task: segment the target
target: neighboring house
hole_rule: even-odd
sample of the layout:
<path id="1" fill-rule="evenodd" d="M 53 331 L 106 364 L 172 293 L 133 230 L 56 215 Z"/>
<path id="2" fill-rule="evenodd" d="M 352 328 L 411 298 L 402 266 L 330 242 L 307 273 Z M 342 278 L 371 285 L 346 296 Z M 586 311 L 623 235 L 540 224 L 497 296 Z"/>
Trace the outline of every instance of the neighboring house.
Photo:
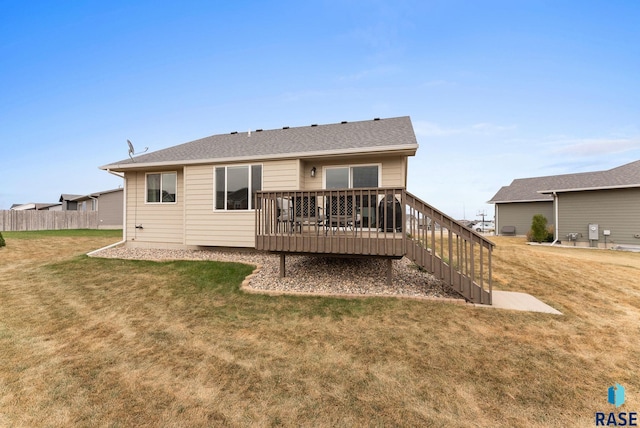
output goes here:
<path id="1" fill-rule="evenodd" d="M 84 195 L 72 194 L 62 194 L 59 199 L 60 204 L 61 203 L 63 212 L 68 210 L 73 211 L 78 210 L 78 205 L 76 199 L 81 197 Z"/>
<path id="2" fill-rule="evenodd" d="M 517 235 L 525 235 L 530 229 L 533 215 L 542 214 L 555 229 L 555 238 L 564 243 L 568 242 L 584 246 L 605 246 L 605 244 L 640 245 L 640 160 L 610 170 L 521 179 L 516 179 L 508 186 L 502 187 L 489 202 L 495 204 L 496 233 L 501 235 L 506 225 L 515 227 Z"/>
<path id="3" fill-rule="evenodd" d="M 60 197 L 60 201 L 64 210 L 71 211 L 98 211 L 98 220 L 99 228 L 112 229 L 118 229 L 123 227 L 124 197 L 124 188 L 118 188 L 85 195 L 63 194 Z"/>
<path id="4" fill-rule="evenodd" d="M 281 255 L 281 275 L 285 274 L 285 254 L 341 255 L 395 258 L 406 256 L 450 284 L 471 301 L 491 304 L 491 242 L 438 211 L 406 191 L 408 157 L 415 155 L 418 145 L 409 116 L 373 120 L 245 132 L 216 135 L 106 165 L 102 169 L 124 178 L 125 212 L 123 238 L 128 247 L 185 248 L 212 247 L 241 247 L 276 252 Z M 430 244 L 440 249 L 436 254 L 426 244 L 429 223 L 449 232 L 428 237 Z M 386 276 L 391 281 L 391 263 Z"/>
<path id="5" fill-rule="evenodd" d="M 63 208 L 60 203 L 28 203 L 26 204 L 13 204 L 10 208 L 10 210 L 27 210 L 48 211 L 59 211 Z"/>

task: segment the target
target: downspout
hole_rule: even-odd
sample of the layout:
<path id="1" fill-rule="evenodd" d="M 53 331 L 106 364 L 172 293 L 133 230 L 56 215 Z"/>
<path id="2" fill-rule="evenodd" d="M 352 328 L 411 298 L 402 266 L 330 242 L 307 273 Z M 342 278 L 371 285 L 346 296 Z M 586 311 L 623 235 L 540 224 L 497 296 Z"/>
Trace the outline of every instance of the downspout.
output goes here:
<path id="1" fill-rule="evenodd" d="M 98 211 L 98 198 L 96 197 L 90 196 L 92 195 L 87 195 L 87 197 L 94 201 L 95 201 L 95 211 Z"/>
<path id="2" fill-rule="evenodd" d="M 121 178 L 124 180 L 123 187 L 123 237 L 121 241 L 109 245 L 87 253 L 87 256 L 92 256 L 96 253 L 122 244 L 126 242 L 127 238 L 126 232 L 127 228 L 126 227 L 126 211 L 127 203 L 126 205 L 127 187 L 126 183 L 127 181 L 124 174 L 121 175 L 108 169 L 106 171 L 111 174 Z"/>
<path id="3" fill-rule="evenodd" d="M 554 236 L 554 240 L 551 244 L 552 246 L 558 242 L 559 238 L 559 223 L 558 210 L 559 212 L 558 205 L 558 197 L 556 192 L 555 191 L 553 192 L 554 204 L 555 228 Z"/>

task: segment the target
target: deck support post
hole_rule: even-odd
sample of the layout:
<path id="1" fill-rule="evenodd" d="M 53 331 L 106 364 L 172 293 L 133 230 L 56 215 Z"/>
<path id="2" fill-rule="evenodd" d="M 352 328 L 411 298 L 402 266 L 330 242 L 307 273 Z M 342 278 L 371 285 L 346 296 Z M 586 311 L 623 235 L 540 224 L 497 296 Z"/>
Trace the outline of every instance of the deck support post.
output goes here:
<path id="1" fill-rule="evenodd" d="M 387 261 L 387 286 L 392 286 L 392 276 L 393 260 L 390 258 L 388 258 Z"/>
<path id="2" fill-rule="evenodd" d="M 286 258 L 285 253 L 280 253 L 280 269 L 279 276 L 280 278 L 284 278 L 286 275 Z"/>

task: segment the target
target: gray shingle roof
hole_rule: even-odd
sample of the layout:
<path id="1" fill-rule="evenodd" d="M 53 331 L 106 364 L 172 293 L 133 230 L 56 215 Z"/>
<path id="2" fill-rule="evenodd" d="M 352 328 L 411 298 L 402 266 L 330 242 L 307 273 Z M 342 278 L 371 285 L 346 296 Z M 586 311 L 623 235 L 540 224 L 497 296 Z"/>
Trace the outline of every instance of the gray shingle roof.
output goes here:
<path id="1" fill-rule="evenodd" d="M 22 210 L 26 209 L 41 210 L 61 205 L 60 203 L 37 203 L 29 202 L 31 203 L 21 204 L 12 204 L 11 208 L 9 209 L 14 210 Z M 26 207 L 25 209 L 25 206 L 34 206 L 32 207 Z"/>
<path id="2" fill-rule="evenodd" d="M 416 150 L 418 145 L 409 116 L 353 122 L 343 122 L 338 124 L 318 125 L 215 135 L 150 153 L 106 165 L 100 168 L 114 170 L 159 165 L 172 165 L 220 162 L 234 160 L 266 159 L 281 157 L 301 157 L 335 153 L 354 153 L 390 150 Z"/>
<path id="3" fill-rule="evenodd" d="M 501 188 L 488 203 L 517 202 L 524 202 L 553 200 L 552 192 L 562 192 L 633 187 L 640 187 L 640 160 L 639 160 L 609 170 L 592 172 L 560 175 L 519 179 L 515 179 L 510 185 Z"/>
<path id="4" fill-rule="evenodd" d="M 73 198 L 69 198 L 70 201 L 79 201 L 86 200 L 104 195 L 105 194 L 113 193 L 118 192 L 118 191 L 123 192 L 123 188 L 115 188 L 117 189 L 112 189 L 103 191 L 95 192 L 90 194 L 84 195 L 77 195 L 77 196 Z"/>
<path id="5" fill-rule="evenodd" d="M 73 200 L 77 198 L 82 196 L 83 195 L 73 194 L 61 194 L 60 199 L 59 197 L 59 202 L 62 202 L 66 200 Z"/>

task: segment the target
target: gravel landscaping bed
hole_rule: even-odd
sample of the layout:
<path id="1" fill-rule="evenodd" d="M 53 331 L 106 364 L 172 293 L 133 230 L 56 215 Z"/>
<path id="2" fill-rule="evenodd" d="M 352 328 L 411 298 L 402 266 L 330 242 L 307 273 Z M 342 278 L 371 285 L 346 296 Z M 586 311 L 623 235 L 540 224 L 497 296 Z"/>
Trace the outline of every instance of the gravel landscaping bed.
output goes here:
<path id="1" fill-rule="evenodd" d="M 121 246 L 107 249 L 91 254 L 95 257 L 161 261 L 174 260 L 204 260 L 247 263 L 260 267 L 251 277 L 247 286 L 248 291 L 349 295 L 385 295 L 457 299 L 464 301 L 462 297 L 441 281 L 421 270 L 414 264 L 405 258 L 393 261 L 393 283 L 390 287 L 386 284 L 387 260 L 372 258 L 336 258 L 286 255 L 286 278 L 279 278 L 279 256 L 256 251 L 198 250 L 170 250 L 127 248 Z"/>

